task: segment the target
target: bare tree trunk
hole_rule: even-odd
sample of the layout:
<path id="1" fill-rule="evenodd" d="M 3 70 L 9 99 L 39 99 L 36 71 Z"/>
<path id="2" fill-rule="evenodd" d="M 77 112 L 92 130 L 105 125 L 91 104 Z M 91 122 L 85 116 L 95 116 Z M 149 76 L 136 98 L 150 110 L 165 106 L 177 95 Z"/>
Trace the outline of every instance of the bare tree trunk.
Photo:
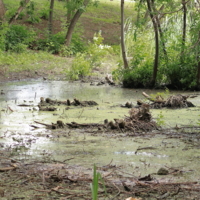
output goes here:
<path id="1" fill-rule="evenodd" d="M 72 34 L 74 30 L 76 24 L 78 20 L 84 11 L 82 10 L 84 9 L 78 9 L 75 14 L 70 23 L 65 39 L 65 45 L 68 46 L 70 45 L 72 37 Z M 90 0 L 84 0 L 84 6 L 86 7 L 88 4 Z"/>
<path id="2" fill-rule="evenodd" d="M 184 60 L 185 42 L 186 44 L 186 29 L 187 23 L 186 19 L 187 15 L 187 10 L 186 3 L 188 3 L 184 1 L 186 0 L 182 0 L 183 12 L 183 23 L 182 38 L 182 43 L 181 58 L 181 62 L 185 61 Z"/>
<path id="3" fill-rule="evenodd" d="M 158 27 L 154 16 L 152 10 L 152 5 L 150 0 L 147 0 L 147 5 L 151 19 L 153 24 L 155 35 L 155 51 L 154 66 L 152 80 L 150 84 L 152 84 L 149 86 L 153 87 L 155 86 L 157 75 L 159 60 L 159 40 Z"/>
<path id="4" fill-rule="evenodd" d="M 196 59 L 197 57 L 197 89 L 200 90 L 200 48 L 198 45 L 198 51 Z M 198 43 L 196 44 L 199 44 L 200 42 L 200 30 L 199 32 Z"/>
<path id="5" fill-rule="evenodd" d="M 158 13 L 155 6 L 154 1 L 155 0 L 152 0 L 152 4 L 153 12 L 155 13 L 155 17 L 158 29 L 160 36 L 160 38 L 163 50 L 164 55 L 166 59 L 167 61 L 168 59 L 168 58 L 165 44 L 164 39 L 163 31 L 162 30 L 160 20 L 157 13 Z M 161 10 L 164 5 L 159 9 Z"/>
<path id="6" fill-rule="evenodd" d="M 197 70 L 197 89 L 200 90 L 200 60 L 198 61 Z"/>
<path id="7" fill-rule="evenodd" d="M 124 0 L 121 0 L 121 43 L 122 55 L 124 64 L 124 68 L 127 69 L 128 67 L 128 63 L 126 55 L 125 45 L 124 36 Z"/>
<path id="8" fill-rule="evenodd" d="M 10 24 L 16 20 L 21 12 L 22 12 L 25 7 L 29 2 L 31 0 L 24 0 L 20 5 L 20 6 L 15 14 L 10 18 L 9 23 Z"/>
<path id="9" fill-rule="evenodd" d="M 50 5 L 49 18 L 49 28 L 48 26 L 49 30 L 49 37 L 52 33 L 53 23 L 53 14 L 54 4 L 54 0 L 51 0 Z"/>
<path id="10" fill-rule="evenodd" d="M 3 1 L 4 0 L 0 0 L 0 19 L 3 19 L 4 15 L 6 11 Z"/>

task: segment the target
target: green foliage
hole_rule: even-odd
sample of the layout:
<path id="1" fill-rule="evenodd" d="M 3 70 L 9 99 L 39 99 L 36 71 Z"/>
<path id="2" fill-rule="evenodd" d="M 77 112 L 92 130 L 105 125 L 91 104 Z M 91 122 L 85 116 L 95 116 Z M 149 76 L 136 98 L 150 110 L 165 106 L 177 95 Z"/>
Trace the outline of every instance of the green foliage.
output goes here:
<path id="1" fill-rule="evenodd" d="M 49 11 L 49 6 L 47 3 L 46 6 L 40 9 L 42 10 L 39 10 L 39 15 L 41 19 L 43 19 L 48 20 L 49 18 L 49 13 L 50 9 Z"/>
<path id="2" fill-rule="evenodd" d="M 76 53 L 80 53 L 85 51 L 86 49 L 86 45 L 83 41 L 81 36 L 82 34 L 82 33 L 79 28 L 79 32 L 75 32 L 72 37 L 71 44 L 70 42 L 70 47 L 69 47 L 72 53 L 71 55 L 75 55 Z"/>
<path id="3" fill-rule="evenodd" d="M 87 55 L 85 54 L 77 53 L 77 54 L 73 62 L 71 69 L 67 72 L 67 77 L 68 75 L 69 79 L 73 80 L 77 80 L 82 77 L 86 76 L 90 74 L 92 69 L 91 62 L 87 59 Z"/>
<path id="4" fill-rule="evenodd" d="M 153 43 L 147 41 L 150 41 L 152 36 L 150 32 L 151 31 L 146 31 L 145 35 L 144 32 L 138 32 L 137 40 L 135 40 L 131 37 L 135 37 L 133 35 L 127 34 L 126 38 L 127 55 L 131 55 L 129 63 L 129 67 L 128 69 L 124 69 L 121 62 L 119 65 L 119 68 L 113 72 L 116 79 L 122 80 L 125 87 L 148 87 L 149 83 L 151 82 L 153 70 L 154 61 L 153 60 L 153 49 L 154 45 Z"/>
<path id="5" fill-rule="evenodd" d="M 2 50 L 6 50 L 7 51 L 9 50 L 14 51 L 19 53 L 24 51 L 29 44 L 35 39 L 35 33 L 24 26 L 20 25 L 15 25 L 7 26 L 9 25 L 4 25 L 4 28 L 0 30 L 1 40 L 0 44 Z"/>
<path id="6" fill-rule="evenodd" d="M 10 18 L 15 15 L 16 11 L 16 9 L 14 8 L 10 8 L 10 9 L 6 11 L 5 16 L 6 21 L 9 21 Z"/>
<path id="7" fill-rule="evenodd" d="M 91 185 L 89 186 L 91 186 L 92 196 L 92 200 L 98 200 L 98 182 L 101 175 L 101 174 L 96 172 L 96 165 L 94 165 L 93 172 L 93 181 Z"/>
<path id="8" fill-rule="evenodd" d="M 165 99 L 169 97 L 170 96 L 170 92 L 168 88 L 167 89 L 166 87 L 165 92 L 158 92 L 155 94 L 150 94 L 150 97 L 155 100 L 157 96 L 158 97 L 159 96 Z"/>
<path id="9" fill-rule="evenodd" d="M 17 43 L 16 45 L 12 46 L 11 51 L 18 53 L 21 53 L 26 51 L 28 46 L 28 45 L 21 43 Z"/>
<path id="10" fill-rule="evenodd" d="M 65 40 L 65 37 L 63 32 L 59 32 L 59 33 L 52 35 L 49 37 L 47 35 L 47 38 L 38 40 L 36 45 L 36 49 L 41 50 L 47 51 L 54 54 L 58 54 L 60 51 Z"/>
<path id="11" fill-rule="evenodd" d="M 93 180 L 92 184 L 90 184 L 91 189 L 92 193 L 92 200 L 98 200 L 98 193 L 99 181 L 100 179 L 103 185 L 105 194 L 107 195 L 107 194 L 104 182 L 102 178 L 100 173 L 96 171 L 96 165 L 94 165 L 93 170 Z"/>
<path id="12" fill-rule="evenodd" d="M 109 54 L 113 53 L 112 49 L 110 46 L 104 45 L 102 44 L 103 38 L 101 35 L 101 32 L 97 33 L 99 34 L 94 34 L 94 36 L 93 43 L 89 43 L 88 47 L 85 51 L 84 53 L 77 53 L 73 63 L 72 67 L 67 73 L 69 78 L 73 80 L 76 80 L 85 76 L 87 76 L 91 74 L 93 68 L 98 66 L 99 67 Z M 69 54 L 70 50 L 71 49 L 66 49 Z"/>
<path id="13" fill-rule="evenodd" d="M 164 116 L 161 110 L 159 114 L 158 114 L 156 122 L 158 126 L 162 126 L 166 125 L 166 123 L 164 119 Z"/>
<path id="14" fill-rule="evenodd" d="M 0 31 L 0 50 L 5 51 L 6 49 L 6 33 L 8 32 L 9 28 L 8 24 L 7 23 L 3 23 L 1 26 Z"/>
<path id="15" fill-rule="evenodd" d="M 35 49 L 47 51 L 53 54 L 58 54 L 62 56 L 69 56 L 74 55 L 79 52 L 84 52 L 85 48 L 86 49 L 85 45 L 82 41 L 79 35 L 80 34 L 74 34 L 72 40 L 71 44 L 68 48 L 64 45 L 65 41 L 65 34 L 62 30 L 62 32 L 57 32 L 59 33 L 50 36 L 50 38 L 47 34 L 46 38 L 38 40 L 35 45 Z"/>
<path id="16" fill-rule="evenodd" d="M 102 43 L 104 39 L 101 34 L 101 31 L 98 31 L 100 32 L 94 34 L 93 41 L 93 43 L 89 42 L 89 45 L 87 49 L 88 56 L 92 65 L 95 67 L 98 66 L 100 66 L 106 56 L 111 52 L 112 52 L 112 47 L 107 45 L 103 45 Z"/>
<path id="17" fill-rule="evenodd" d="M 18 17 L 17 20 L 21 20 L 25 17 L 25 13 L 23 12 L 21 12 Z"/>
<path id="18" fill-rule="evenodd" d="M 27 20 L 27 22 L 34 24 L 35 23 L 39 23 L 40 22 L 40 18 L 39 17 L 35 12 L 35 7 L 36 3 L 32 1 L 31 1 L 29 5 L 28 7 L 27 5 L 26 11 L 28 16 L 29 16 Z"/>
<path id="19" fill-rule="evenodd" d="M 162 36 L 159 32 L 159 67 L 158 67 L 156 83 L 158 85 L 166 85 L 175 89 L 195 89 L 197 82 L 196 78 L 197 76 L 197 65 L 199 61 L 200 50 L 199 39 L 200 18 L 199 13 L 196 9 L 193 1 L 187 4 L 187 17 L 186 40 L 187 41 L 183 42 L 183 12 L 173 12 L 182 4 L 177 2 L 164 2 L 155 1 L 155 7 L 160 8 L 164 5 L 166 5 L 158 12 L 163 13 L 171 12 L 172 14 L 162 16 L 161 24 Z M 126 48 L 128 57 L 133 57 L 129 65 L 129 69 L 124 70 L 120 63 L 118 71 L 113 72 L 115 76 L 123 81 L 125 87 L 146 87 L 153 76 L 153 72 L 155 51 L 155 40 L 153 24 L 152 24 L 151 19 L 146 13 L 147 8 L 146 4 L 142 4 L 141 1 L 136 1 L 135 7 L 138 14 L 136 23 L 133 19 L 128 19 L 125 26 L 127 31 L 126 36 Z"/>

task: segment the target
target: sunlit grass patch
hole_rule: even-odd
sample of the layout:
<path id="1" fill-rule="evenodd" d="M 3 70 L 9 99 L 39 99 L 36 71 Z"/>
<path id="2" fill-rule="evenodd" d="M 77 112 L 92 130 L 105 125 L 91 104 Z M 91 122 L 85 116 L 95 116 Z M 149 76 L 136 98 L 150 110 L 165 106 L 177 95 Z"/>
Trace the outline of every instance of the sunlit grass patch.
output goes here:
<path id="1" fill-rule="evenodd" d="M 60 56 L 55 56 L 49 53 L 41 51 L 35 52 L 37 51 L 32 51 L 28 50 L 28 51 L 18 54 L 13 52 L 4 52 L 0 54 L 0 61 L 1 59 L 0 65 L 4 72 L 18 72 L 26 70 L 36 70 L 41 68 L 45 68 L 49 69 L 54 68 L 63 67 L 67 68 L 68 66 L 67 58 L 59 57 Z"/>

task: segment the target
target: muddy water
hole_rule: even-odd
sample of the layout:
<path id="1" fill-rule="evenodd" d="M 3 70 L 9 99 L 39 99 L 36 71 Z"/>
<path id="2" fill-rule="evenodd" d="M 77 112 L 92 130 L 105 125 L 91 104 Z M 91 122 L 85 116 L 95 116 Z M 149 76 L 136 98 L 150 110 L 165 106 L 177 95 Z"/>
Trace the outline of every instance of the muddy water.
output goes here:
<path id="1" fill-rule="evenodd" d="M 12 148 L 13 154 L 17 159 L 42 158 L 40 159 L 63 161 L 68 159 L 68 164 L 75 164 L 90 167 L 95 163 L 99 166 L 106 165 L 112 161 L 113 165 L 121 166 L 120 170 L 139 176 L 146 175 L 150 173 L 156 173 L 159 168 L 164 166 L 181 169 L 185 172 L 178 179 L 196 180 L 200 174 L 199 159 L 200 150 L 179 139 L 171 139 L 165 135 L 160 135 L 141 137 L 118 137 L 114 134 L 106 135 L 106 133 L 95 135 L 88 134 L 87 132 L 74 130 L 64 130 L 56 131 L 46 130 L 44 126 L 33 123 L 37 121 L 51 124 L 59 119 L 65 122 L 70 122 L 75 121 L 81 123 L 102 123 L 104 119 L 124 118 L 128 113 L 128 109 L 119 107 L 129 101 L 135 105 L 138 99 L 143 99 L 142 91 L 144 91 L 149 94 L 165 91 L 140 90 L 128 89 L 106 86 L 90 86 L 89 84 L 64 82 L 60 81 L 52 82 L 15 82 L 4 84 L 0 84 L 0 89 L 4 94 L 0 94 L 0 105 L 1 109 L 0 116 L 0 143 L 3 148 Z M 199 113 L 200 98 L 198 97 L 190 100 L 198 107 L 178 110 L 151 110 L 154 120 L 163 120 L 162 124 L 166 127 L 189 125 L 197 125 L 200 118 Z M 53 112 L 39 112 L 37 105 L 41 97 L 48 97 L 54 99 L 63 100 L 76 98 L 82 100 L 95 100 L 99 105 L 94 107 L 72 108 L 65 110 L 65 106 L 59 106 L 57 111 Z M 137 152 L 137 149 L 142 147 L 151 147 L 148 149 L 144 149 Z M 29 125 L 36 125 L 41 128 L 35 129 Z M 25 104 L 30 106 L 24 107 L 18 105 Z"/>

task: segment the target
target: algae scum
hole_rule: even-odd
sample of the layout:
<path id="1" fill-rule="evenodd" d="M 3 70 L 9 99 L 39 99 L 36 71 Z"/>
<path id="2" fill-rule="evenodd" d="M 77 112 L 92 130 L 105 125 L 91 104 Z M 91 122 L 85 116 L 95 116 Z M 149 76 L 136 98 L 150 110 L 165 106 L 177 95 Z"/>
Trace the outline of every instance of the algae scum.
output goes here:
<path id="1" fill-rule="evenodd" d="M 91 86 L 85 83 L 72 83 L 59 81 L 51 82 L 36 82 L 16 82 L 0 85 L 1 92 L 0 99 L 1 112 L 0 113 L 0 139 L 1 151 L 5 150 L 10 152 L 10 156 L 18 160 L 23 160 L 36 159 L 46 161 L 53 160 L 57 162 L 66 162 L 69 164 L 87 167 L 92 167 L 95 162 L 97 166 L 104 166 L 111 162 L 114 165 L 121 166 L 121 170 L 139 177 L 157 173 L 158 169 L 165 167 L 174 171 L 178 171 L 179 175 L 175 177 L 173 172 L 168 177 L 174 177 L 178 181 L 199 181 L 200 174 L 199 159 L 200 148 L 198 122 L 199 124 L 199 109 L 200 101 L 199 97 L 190 100 L 197 106 L 193 108 L 175 109 L 152 109 L 151 112 L 154 120 L 165 126 L 165 130 L 155 130 L 150 133 L 131 134 L 122 132 L 117 133 L 113 131 L 108 132 L 99 131 L 98 128 L 88 129 L 63 129 L 49 130 L 44 126 L 34 122 L 40 122 L 46 124 L 56 123 L 57 120 L 61 120 L 65 123 L 77 122 L 78 123 L 103 123 L 105 119 L 111 120 L 123 118 L 128 115 L 129 109 L 120 107 L 128 101 L 135 105 L 137 100 L 145 98 L 141 95 L 143 90 L 126 89 L 108 86 Z M 65 105 L 56 106 L 56 111 L 39 111 L 38 104 L 40 101 L 41 97 L 61 100 L 72 99 L 79 99 L 83 101 L 96 101 L 98 105 L 88 107 L 74 106 L 67 109 Z M 192 126 L 196 126 L 196 128 L 185 129 L 181 127 L 185 125 Z M 146 93 L 157 93 L 158 91 L 145 90 Z M 176 129 L 170 128 L 176 126 Z"/>

